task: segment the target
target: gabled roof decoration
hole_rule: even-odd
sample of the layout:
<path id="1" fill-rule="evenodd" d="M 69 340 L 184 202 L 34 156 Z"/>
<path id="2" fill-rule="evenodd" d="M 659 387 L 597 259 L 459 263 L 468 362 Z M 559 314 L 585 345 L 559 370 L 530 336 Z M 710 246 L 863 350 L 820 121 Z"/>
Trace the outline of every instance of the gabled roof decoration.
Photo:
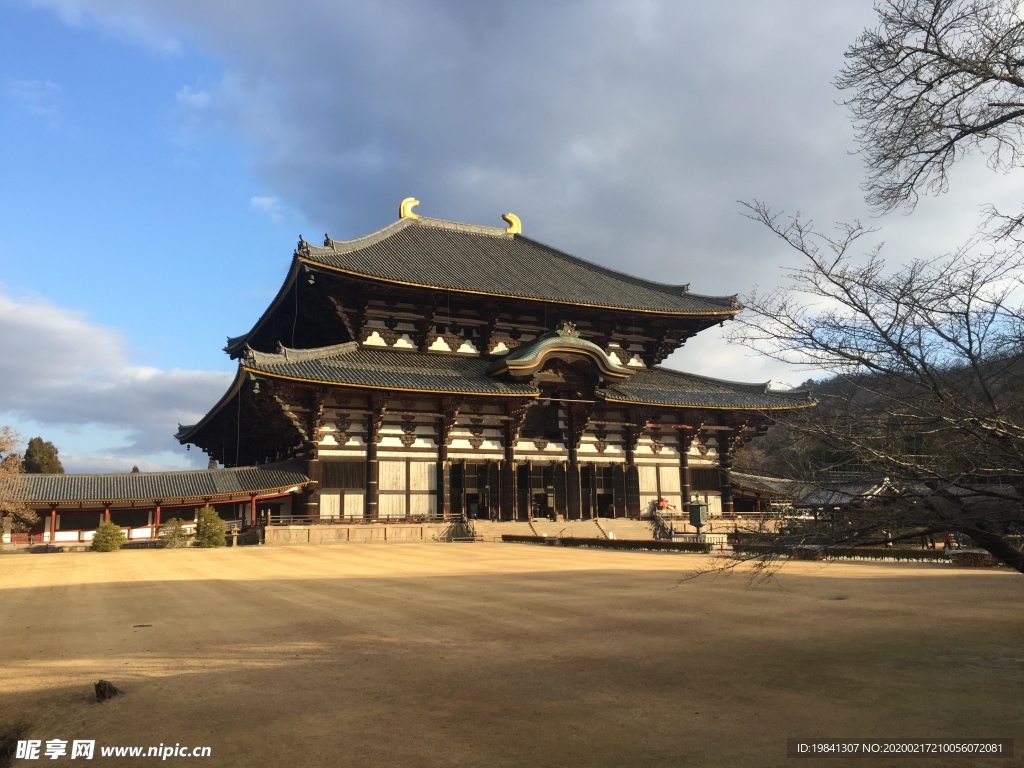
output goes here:
<path id="1" fill-rule="evenodd" d="M 509 375 L 515 378 L 529 378 L 539 372 L 550 357 L 566 354 L 586 357 L 594 364 L 602 380 L 616 381 L 628 378 L 635 370 L 622 366 L 597 345 L 581 338 L 573 323 L 563 322 L 559 327 L 542 335 L 537 338 L 518 347 L 507 355 L 494 361 L 486 370 L 491 376 Z"/>

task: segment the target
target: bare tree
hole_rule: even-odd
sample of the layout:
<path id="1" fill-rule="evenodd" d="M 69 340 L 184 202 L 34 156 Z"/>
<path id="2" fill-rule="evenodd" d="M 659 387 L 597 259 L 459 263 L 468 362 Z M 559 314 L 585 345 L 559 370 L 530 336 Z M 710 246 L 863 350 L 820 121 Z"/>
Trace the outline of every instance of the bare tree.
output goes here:
<path id="1" fill-rule="evenodd" d="M 23 495 L 18 488 L 19 480 L 23 472 L 22 458 L 16 451 L 21 441 L 20 436 L 8 426 L 0 426 L 0 521 L 11 525 L 14 530 L 23 530 L 38 520 L 38 515 L 21 500 Z"/>
<path id="2" fill-rule="evenodd" d="M 960 530 L 1000 560 L 1024 573 L 1020 536 L 1024 527 L 1024 257 L 1017 251 L 976 254 L 971 249 L 889 270 L 876 247 L 860 261 L 854 251 L 869 232 L 859 224 L 841 225 L 833 236 L 820 232 L 799 217 L 784 219 L 759 202 L 747 206 L 750 215 L 803 255 L 805 265 L 790 272 L 790 284 L 765 295 L 751 295 L 731 334 L 734 340 L 785 362 L 836 376 L 823 407 L 794 416 L 787 428 L 820 439 L 866 470 L 891 479 L 903 492 L 883 505 L 863 508 L 846 519 L 842 530 L 833 530 L 834 541 L 857 543 L 896 529 L 907 537 L 942 530 Z"/>
<path id="3" fill-rule="evenodd" d="M 984 153 L 993 169 L 1005 170 L 1020 167 L 1024 158 L 1024 23 L 1016 0 L 886 0 L 875 4 L 881 26 L 863 33 L 846 53 L 847 62 L 834 83 L 841 89 L 853 92 L 845 103 L 851 112 L 869 172 L 865 188 L 869 203 L 884 211 L 915 204 L 921 191 L 940 193 L 948 189 L 950 168 L 973 149 Z M 1024 225 L 1024 213 L 1006 216 L 990 208 L 991 217 L 997 221 L 996 237 L 1014 236 Z"/>

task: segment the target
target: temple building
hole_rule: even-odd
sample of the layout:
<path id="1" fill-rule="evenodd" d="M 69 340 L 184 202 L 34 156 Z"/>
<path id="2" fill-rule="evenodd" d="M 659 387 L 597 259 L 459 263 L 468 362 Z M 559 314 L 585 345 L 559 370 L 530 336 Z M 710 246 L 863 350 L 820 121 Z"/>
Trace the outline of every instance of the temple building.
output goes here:
<path id="1" fill-rule="evenodd" d="M 499 521 L 639 517 L 661 496 L 678 510 L 695 495 L 708 503 L 713 517 L 733 513 L 731 455 L 738 445 L 765 430 L 774 412 L 811 405 L 807 392 L 771 390 L 768 385 L 724 381 L 665 368 L 660 363 L 695 334 L 733 318 L 742 309 L 734 296 L 710 296 L 624 274 L 586 261 L 524 236 L 518 217 L 505 214 L 506 227 L 477 226 L 418 216 L 412 198 L 401 203 L 399 220 L 379 231 L 348 242 L 326 238 L 321 247 L 300 239 L 285 280 L 274 300 L 246 334 L 229 339 L 225 351 L 240 362 L 234 382 L 200 422 L 179 428 L 178 441 L 197 446 L 227 468 L 296 463 L 309 481 L 271 508 L 268 519 L 297 523 L 430 521 L 468 518 Z"/>

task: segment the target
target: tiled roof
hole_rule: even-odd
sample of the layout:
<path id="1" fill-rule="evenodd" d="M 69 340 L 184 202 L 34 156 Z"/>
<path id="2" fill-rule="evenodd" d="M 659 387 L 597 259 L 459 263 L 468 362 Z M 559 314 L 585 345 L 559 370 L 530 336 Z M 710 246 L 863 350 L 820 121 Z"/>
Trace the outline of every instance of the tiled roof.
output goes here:
<path id="1" fill-rule="evenodd" d="M 297 380 L 382 389 L 439 393 L 520 396 L 536 396 L 539 392 L 536 387 L 525 383 L 506 382 L 489 377 L 486 372 L 490 358 L 360 348 L 356 343 L 349 343 L 313 350 L 292 350 L 284 348 L 277 355 L 249 351 L 244 363 L 246 370 Z"/>
<path id="2" fill-rule="evenodd" d="M 303 261 L 356 275 L 410 285 L 471 292 L 504 297 L 516 297 L 609 308 L 638 310 L 687 315 L 732 315 L 740 309 L 734 297 L 715 297 L 688 293 L 688 286 L 663 284 L 642 279 L 593 264 L 523 236 L 506 234 L 503 229 L 471 226 L 421 217 L 417 220 L 402 219 L 373 234 L 350 241 L 327 240 L 323 248 L 303 243 L 298 254 Z"/>
<path id="3" fill-rule="evenodd" d="M 606 401 L 641 404 L 686 407 L 760 410 L 787 409 L 814 404 L 807 391 L 774 391 L 769 389 L 768 384 L 748 384 L 709 378 L 658 367 L 660 368 L 639 370 L 626 381 L 597 391 Z"/>
<path id="4" fill-rule="evenodd" d="M 734 489 L 740 489 L 757 493 L 764 493 L 775 496 L 793 498 L 806 493 L 809 487 L 807 483 L 789 479 L 756 475 L 734 471 L 731 474 L 731 481 Z"/>
<path id="5" fill-rule="evenodd" d="M 496 358 L 397 351 L 360 347 L 353 342 L 319 349 L 293 350 L 283 348 L 276 355 L 249 351 L 244 363 L 245 370 L 302 381 L 408 391 L 536 397 L 540 391 L 532 384 L 507 381 L 488 375 L 487 370 Z M 747 384 L 717 380 L 662 368 L 637 369 L 628 380 L 598 390 L 599 397 L 614 402 L 672 406 L 756 410 L 798 407 L 812 403 L 806 391 L 780 392 L 769 390 L 767 384 Z"/>
<path id="6" fill-rule="evenodd" d="M 8 476 L 0 487 L 0 495 L 31 504 L 42 504 L 64 502 L 107 502 L 191 500 L 212 499 L 282 491 L 309 483 L 301 462 L 293 460 L 284 462 L 249 467 L 209 470 L 143 473 L 99 474 L 24 474 Z"/>

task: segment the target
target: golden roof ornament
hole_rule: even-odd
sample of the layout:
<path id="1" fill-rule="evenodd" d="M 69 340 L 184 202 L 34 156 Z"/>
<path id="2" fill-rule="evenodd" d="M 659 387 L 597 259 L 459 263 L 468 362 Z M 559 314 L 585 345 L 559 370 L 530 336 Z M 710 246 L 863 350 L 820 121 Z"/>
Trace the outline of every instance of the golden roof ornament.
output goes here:
<path id="1" fill-rule="evenodd" d="M 522 226 L 521 221 L 518 216 L 510 212 L 503 215 L 502 217 L 509 225 L 506 231 L 507 234 L 511 235 L 522 234 Z"/>
<path id="2" fill-rule="evenodd" d="M 420 204 L 419 200 L 413 197 L 407 197 L 401 201 L 400 205 L 399 214 L 399 219 L 410 219 L 415 220 L 419 218 L 418 214 L 413 213 L 412 209 Z"/>

